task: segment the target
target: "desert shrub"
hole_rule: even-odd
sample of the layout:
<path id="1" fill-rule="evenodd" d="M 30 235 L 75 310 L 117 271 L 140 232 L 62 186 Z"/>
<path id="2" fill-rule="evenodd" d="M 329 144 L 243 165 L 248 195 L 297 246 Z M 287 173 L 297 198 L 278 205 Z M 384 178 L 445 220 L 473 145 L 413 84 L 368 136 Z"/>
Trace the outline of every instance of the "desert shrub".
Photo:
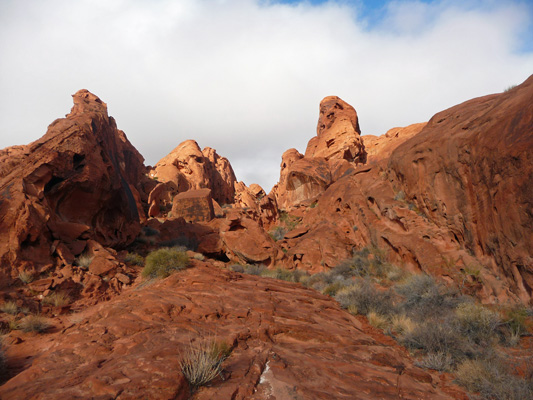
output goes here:
<path id="1" fill-rule="evenodd" d="M 243 265 L 239 264 L 234 264 L 229 266 L 229 269 L 235 272 L 241 273 L 245 273 L 245 270 Z"/>
<path id="2" fill-rule="evenodd" d="M 10 331 L 16 330 L 20 329 L 20 321 L 15 318 L 13 318 L 8 321 L 8 327 Z"/>
<path id="3" fill-rule="evenodd" d="M 334 297 L 340 289 L 344 288 L 344 287 L 348 286 L 345 282 L 341 280 L 338 280 L 328 285 L 322 289 L 322 293 L 329 296 Z"/>
<path id="4" fill-rule="evenodd" d="M 281 211 L 280 214 L 280 221 L 285 224 L 286 227 L 288 231 L 290 231 L 296 228 L 296 226 L 300 223 L 301 219 L 295 216 L 290 215 L 290 214 L 285 211 Z"/>
<path id="5" fill-rule="evenodd" d="M 501 322 L 500 316 L 496 313 L 481 305 L 473 302 L 468 303 L 463 303 L 458 306 L 455 312 L 458 327 L 461 334 L 476 344 L 488 343 L 497 337 L 497 329 Z"/>
<path id="6" fill-rule="evenodd" d="M 401 190 L 395 194 L 394 199 L 394 200 L 399 201 L 404 201 L 406 197 L 405 192 Z"/>
<path id="7" fill-rule="evenodd" d="M 400 306 L 403 312 L 410 316 L 416 317 L 419 319 L 425 319 L 440 316 L 447 312 L 451 311 L 459 302 L 455 294 L 442 284 L 437 282 L 432 276 L 426 275 L 413 275 L 403 283 L 395 286 L 395 291 L 404 298 Z"/>
<path id="8" fill-rule="evenodd" d="M 275 241 L 278 241 L 284 239 L 286 232 L 287 234 L 287 229 L 283 227 L 277 226 L 279 227 L 276 227 L 269 232 L 269 236 Z"/>
<path id="9" fill-rule="evenodd" d="M 426 354 L 423 358 L 416 363 L 416 365 L 423 368 L 436 370 L 439 371 L 450 371 L 453 365 L 453 360 L 450 354 L 440 352 L 438 353 L 430 353 Z"/>
<path id="10" fill-rule="evenodd" d="M 378 291 L 368 280 L 361 280 L 351 285 L 339 290 L 335 297 L 343 308 L 347 308 L 351 305 L 355 306 L 360 314 L 366 315 L 371 311 L 372 311 L 385 315 L 389 315 L 393 309 L 393 303 L 391 293 L 388 291 Z"/>
<path id="11" fill-rule="evenodd" d="M 195 388 L 206 385 L 222 372 L 222 363 L 230 355 L 230 347 L 225 343 L 219 343 L 211 340 L 197 344 L 190 343 L 188 348 L 181 358 L 180 363 L 180 367 L 182 372 L 192 387 Z"/>
<path id="12" fill-rule="evenodd" d="M 265 269 L 259 274 L 264 277 L 268 277 L 281 280 L 293 282 L 294 280 L 293 272 L 290 270 L 285 269 L 281 268 L 277 268 L 273 270 Z"/>
<path id="13" fill-rule="evenodd" d="M 472 350 L 466 340 L 461 335 L 454 325 L 452 321 L 446 320 L 429 320 L 425 322 L 417 324 L 412 331 L 403 333 L 400 339 L 402 344 L 411 349 L 419 349 L 426 353 L 432 353 L 436 354 L 440 353 L 448 355 L 456 362 L 472 355 Z"/>
<path id="14" fill-rule="evenodd" d="M 94 257 L 88 254 L 84 253 L 77 257 L 75 261 L 76 265 L 82 268 L 87 269 L 90 265 Z"/>
<path id="15" fill-rule="evenodd" d="M 142 271 L 142 276 L 146 278 L 147 277 L 156 278 L 154 277 L 164 278 L 168 276 L 172 273 L 186 268 L 189 264 L 189 258 L 185 251 L 174 248 L 162 248 L 152 252 L 146 257 L 145 266 Z"/>
<path id="16" fill-rule="evenodd" d="M 403 314 L 398 314 L 391 317 L 390 327 L 391 331 L 401 335 L 404 334 L 408 334 L 415 330 L 417 324 L 411 319 L 407 316 Z"/>
<path id="17" fill-rule="evenodd" d="M 521 335 L 527 332 L 526 320 L 528 316 L 528 312 L 527 308 L 522 305 L 516 306 L 506 310 L 503 313 L 503 317 L 505 321 L 505 325 L 507 326 L 511 333 L 517 335 Z"/>
<path id="18" fill-rule="evenodd" d="M 0 380 L 4 380 L 3 379 L 7 371 L 7 359 L 4 350 L 2 341 L 0 341 Z"/>
<path id="19" fill-rule="evenodd" d="M 367 316 L 369 324 L 377 328 L 382 329 L 386 329 L 389 325 L 389 319 L 385 316 L 380 314 L 373 311 L 370 311 Z"/>
<path id="20" fill-rule="evenodd" d="M 247 264 L 245 265 L 244 266 L 244 273 L 250 274 L 251 275 L 261 275 L 262 273 L 266 268 L 264 265 Z"/>
<path id="21" fill-rule="evenodd" d="M 20 329 L 25 332 L 35 332 L 39 333 L 43 332 L 51 326 L 47 320 L 47 319 L 39 315 L 28 315 L 20 321 L 19 326 Z"/>
<path id="22" fill-rule="evenodd" d="M 45 304 L 52 305 L 56 307 L 62 307 L 67 305 L 70 303 L 70 299 L 68 295 L 62 292 L 53 292 L 53 293 L 44 298 L 42 302 Z"/>
<path id="23" fill-rule="evenodd" d="M 197 253 L 193 255 L 193 258 L 196 260 L 203 261 L 205 260 L 205 256 L 204 255 L 200 253 Z"/>
<path id="24" fill-rule="evenodd" d="M 33 275 L 30 271 L 21 271 L 18 276 L 19 280 L 20 280 L 24 283 L 27 284 L 32 282 L 34 278 Z"/>
<path id="25" fill-rule="evenodd" d="M 1 311 L 8 314 L 14 315 L 18 313 L 18 308 L 17 304 L 13 301 L 7 301 L 1 305 L 0 308 Z"/>
<path id="26" fill-rule="evenodd" d="M 528 379 L 521 379 L 517 376 L 513 375 L 510 366 L 500 357 L 491 357 L 490 359 L 466 360 L 458 366 L 456 373 L 456 379 L 458 383 L 467 389 L 473 392 L 477 392 L 482 399 L 498 400 L 502 399 L 509 400 L 521 400 L 533 398 L 533 382 Z"/>
<path id="27" fill-rule="evenodd" d="M 145 262 L 144 258 L 140 255 L 136 253 L 129 253 L 125 256 L 124 261 L 130 264 L 140 266 L 144 266 L 144 262 Z"/>

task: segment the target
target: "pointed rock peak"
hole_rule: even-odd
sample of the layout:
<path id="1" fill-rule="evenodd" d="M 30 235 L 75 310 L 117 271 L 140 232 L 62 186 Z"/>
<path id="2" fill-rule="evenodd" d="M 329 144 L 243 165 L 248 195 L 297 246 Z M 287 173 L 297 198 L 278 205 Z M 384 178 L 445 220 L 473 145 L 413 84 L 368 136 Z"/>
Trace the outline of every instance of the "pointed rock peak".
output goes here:
<path id="1" fill-rule="evenodd" d="M 336 122 L 347 121 L 349 122 L 353 131 L 360 135 L 361 133 L 358 122 L 358 118 L 356 110 L 352 106 L 336 96 L 327 96 L 320 102 L 320 114 L 317 129 L 317 135 L 319 136 L 326 130 L 330 129 Z"/>
<path id="2" fill-rule="evenodd" d="M 305 153 L 305 157 L 322 157 L 328 159 L 344 159 L 350 162 L 366 162 L 366 154 L 363 143 L 360 137 L 361 132 L 359 126 L 357 114 L 354 108 L 343 100 L 336 96 L 328 96 L 321 101 L 320 106 L 320 113 L 317 128 L 317 136 L 313 137 L 309 142 Z"/>
<path id="3" fill-rule="evenodd" d="M 74 105 L 71 110 L 67 117 L 71 117 L 77 115 L 87 112 L 98 112 L 103 113 L 107 115 L 107 104 L 102 101 L 99 97 L 90 92 L 86 89 L 81 89 L 72 95 L 73 99 Z"/>

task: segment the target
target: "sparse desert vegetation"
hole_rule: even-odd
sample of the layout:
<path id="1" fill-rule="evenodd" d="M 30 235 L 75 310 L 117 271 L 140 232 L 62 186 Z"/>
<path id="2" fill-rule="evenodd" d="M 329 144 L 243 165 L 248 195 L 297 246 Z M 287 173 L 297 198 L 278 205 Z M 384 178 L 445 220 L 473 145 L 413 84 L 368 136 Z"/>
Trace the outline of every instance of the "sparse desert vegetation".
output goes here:
<path id="1" fill-rule="evenodd" d="M 142 276 L 146 278 L 150 277 L 153 278 L 164 278 L 168 276 L 172 273 L 186 268 L 189 264 L 189 258 L 184 249 L 180 248 L 162 248 L 149 253 L 145 260 L 145 266 L 142 272 Z"/>

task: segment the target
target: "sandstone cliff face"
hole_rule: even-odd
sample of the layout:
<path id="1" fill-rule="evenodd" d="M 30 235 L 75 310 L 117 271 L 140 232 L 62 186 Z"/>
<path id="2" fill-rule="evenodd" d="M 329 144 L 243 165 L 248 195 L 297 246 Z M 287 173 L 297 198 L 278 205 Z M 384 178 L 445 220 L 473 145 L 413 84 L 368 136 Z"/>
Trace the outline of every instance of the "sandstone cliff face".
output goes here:
<path id="1" fill-rule="evenodd" d="M 460 391 L 445 384 L 439 376 L 416 367 L 409 355 L 389 338 L 374 331 L 364 322 L 342 310 L 333 299 L 295 284 L 225 271 L 206 263 L 195 261 L 195 267 L 173 275 L 166 279 L 124 294 L 120 297 L 75 316 L 56 320 L 57 331 L 28 342 L 29 334 L 19 333 L 19 341 L 8 348 L 8 357 L 21 372 L 15 377 L 0 387 L 0 396 L 3 400 L 75 398 L 130 399 L 142 397 L 153 399 L 187 399 L 191 396 L 188 384 L 180 370 L 178 361 L 187 350 L 190 341 L 199 342 L 215 338 L 230 345 L 231 355 L 223 364 L 224 372 L 207 387 L 200 388 L 194 395 L 195 399 L 336 399 L 441 399 L 466 398 Z"/>
<path id="2" fill-rule="evenodd" d="M 107 106 L 96 96 L 83 89 L 73 95 L 74 106 L 66 118 L 56 120 L 50 125 L 46 134 L 40 139 L 28 145 L 0 150 L 0 260 L 4 266 L 3 273 L 10 273 L 16 276 L 17 268 L 37 270 L 60 256 L 70 262 L 86 248 L 88 239 L 92 239 L 105 246 L 124 246 L 131 242 L 140 230 L 140 222 L 144 217 L 141 199 L 137 186 L 144 175 L 143 158 L 130 143 L 123 132 L 117 129 L 114 119 L 107 114 Z"/>
<path id="3" fill-rule="evenodd" d="M 435 115 L 418 135 L 401 145 L 392 153 L 389 163 L 390 170 L 398 184 L 432 223 L 449 231 L 463 248 L 478 258 L 482 265 L 504 280 L 523 300 L 528 300 L 533 293 L 533 76 L 510 92 L 475 99 L 456 106 Z"/>
<path id="4" fill-rule="evenodd" d="M 212 198 L 220 204 L 233 203 L 235 192 L 234 186 L 236 179 L 232 168 L 227 159 L 218 155 L 215 150 L 207 147 L 202 151 L 195 140 L 186 140 L 178 146 L 170 153 L 156 164 L 150 175 L 162 182 L 170 182 L 177 186 L 177 192 L 207 188 L 212 190 Z"/>

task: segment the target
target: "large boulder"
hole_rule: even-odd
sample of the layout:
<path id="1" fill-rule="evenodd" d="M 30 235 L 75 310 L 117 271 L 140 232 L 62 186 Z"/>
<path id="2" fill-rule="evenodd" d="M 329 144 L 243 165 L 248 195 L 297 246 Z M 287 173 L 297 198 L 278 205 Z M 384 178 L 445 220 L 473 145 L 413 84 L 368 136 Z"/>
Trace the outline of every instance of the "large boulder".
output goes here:
<path id="1" fill-rule="evenodd" d="M 143 180 L 145 170 L 142 157 L 117 127 L 114 119 L 108 116 L 106 104 L 88 90 L 81 90 L 73 95 L 74 105 L 70 114 L 53 122 L 42 138 L 26 146 L 18 146 L 0 151 L 0 247 L 0 258 L 4 272 L 15 274 L 18 267 L 34 269 L 53 262 L 56 257 L 66 253 L 67 262 L 84 251 L 87 240 L 92 239 L 105 246 L 125 246 L 135 238 L 140 229 L 140 220 L 145 218 L 137 185 Z"/>

